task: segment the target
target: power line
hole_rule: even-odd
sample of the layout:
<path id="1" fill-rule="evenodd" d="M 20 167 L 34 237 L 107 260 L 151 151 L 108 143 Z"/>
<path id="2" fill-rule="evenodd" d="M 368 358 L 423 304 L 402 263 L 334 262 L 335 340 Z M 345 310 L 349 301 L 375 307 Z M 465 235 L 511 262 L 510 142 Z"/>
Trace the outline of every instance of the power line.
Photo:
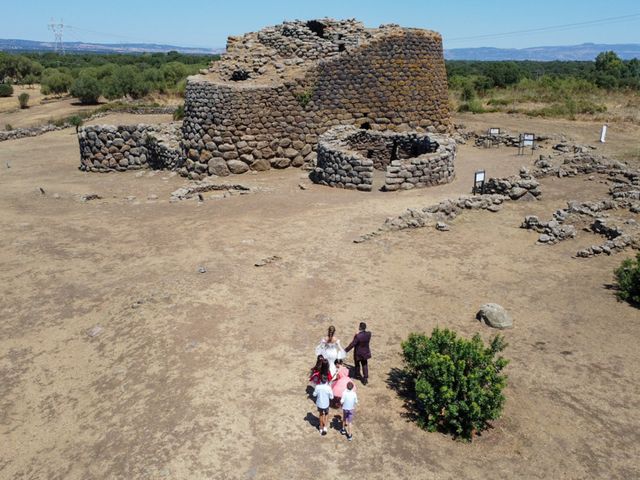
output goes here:
<path id="1" fill-rule="evenodd" d="M 589 21 L 551 26 L 529 29 L 491 34 L 487 34 L 474 36 L 451 38 L 453 39 L 444 39 L 448 42 L 467 40 L 485 39 L 492 38 L 498 38 L 515 35 L 519 35 L 531 33 L 536 33 L 552 31 L 559 31 L 585 27 L 615 23 L 632 20 L 640 17 L 640 13 L 621 16 L 604 18 Z"/>

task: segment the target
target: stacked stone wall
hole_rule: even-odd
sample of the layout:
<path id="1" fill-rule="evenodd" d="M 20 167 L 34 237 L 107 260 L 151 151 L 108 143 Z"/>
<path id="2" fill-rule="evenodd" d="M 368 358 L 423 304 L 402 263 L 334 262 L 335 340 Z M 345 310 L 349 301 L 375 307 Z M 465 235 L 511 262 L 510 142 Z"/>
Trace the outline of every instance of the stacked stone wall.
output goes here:
<path id="1" fill-rule="evenodd" d="M 199 180 L 209 174 L 223 175 L 247 171 L 313 164 L 318 136 L 334 125 L 367 125 L 373 130 L 390 129 L 394 130 L 421 129 L 444 132 L 450 128 L 446 76 L 440 35 L 428 31 L 393 28 L 358 47 L 314 64 L 301 75 L 283 82 L 265 83 L 212 81 L 206 77 L 191 77 L 186 88 L 183 133 L 183 151 L 188 159 L 179 173 Z"/>
<path id="2" fill-rule="evenodd" d="M 392 191 L 403 189 L 421 188 L 450 182 L 455 178 L 454 165 L 457 144 L 451 137 L 443 135 L 427 135 L 414 132 L 382 132 L 358 129 L 352 126 L 340 126 L 331 129 L 321 136 L 318 145 L 318 153 L 317 164 L 311 175 L 311 179 L 317 183 L 334 187 L 368 191 L 372 190 L 374 169 L 385 170 L 385 182 L 383 190 Z"/>
<path id="3" fill-rule="evenodd" d="M 392 191 L 402 189 L 406 190 L 416 188 L 421 188 L 450 183 L 455 177 L 454 163 L 456 152 L 456 142 L 448 136 L 436 135 L 425 136 L 413 133 L 405 136 L 402 140 L 413 143 L 422 141 L 433 142 L 437 145 L 435 152 L 425 153 L 413 158 L 393 160 L 386 169 L 384 191 Z"/>
<path id="4" fill-rule="evenodd" d="M 176 125 L 157 125 L 138 124 L 134 125 L 92 125 L 79 128 L 78 135 L 81 157 L 80 169 L 86 171 L 99 172 L 137 170 L 145 168 L 164 169 L 175 169 L 183 163 L 182 154 L 175 137 L 177 130 Z"/>

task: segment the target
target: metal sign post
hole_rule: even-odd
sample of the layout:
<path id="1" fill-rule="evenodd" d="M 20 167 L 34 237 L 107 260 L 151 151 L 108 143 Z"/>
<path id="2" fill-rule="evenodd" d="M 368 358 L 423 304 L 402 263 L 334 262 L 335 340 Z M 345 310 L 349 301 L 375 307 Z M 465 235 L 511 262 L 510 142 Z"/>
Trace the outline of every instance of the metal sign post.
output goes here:
<path id="1" fill-rule="evenodd" d="M 476 194 L 479 190 L 481 194 L 484 194 L 485 176 L 485 170 L 479 170 L 481 171 L 476 171 L 474 174 L 474 183 L 473 187 L 472 192 L 474 194 Z"/>
<path id="2" fill-rule="evenodd" d="M 531 155 L 535 147 L 535 134 L 531 133 L 520 133 L 519 144 L 518 155 L 523 155 L 526 148 L 531 148 Z"/>
<path id="3" fill-rule="evenodd" d="M 498 148 L 500 146 L 499 137 L 501 132 L 500 128 L 496 128 L 494 127 L 489 129 L 487 134 L 487 138 L 485 142 L 485 148 L 490 148 L 490 147 L 495 144 Z"/>

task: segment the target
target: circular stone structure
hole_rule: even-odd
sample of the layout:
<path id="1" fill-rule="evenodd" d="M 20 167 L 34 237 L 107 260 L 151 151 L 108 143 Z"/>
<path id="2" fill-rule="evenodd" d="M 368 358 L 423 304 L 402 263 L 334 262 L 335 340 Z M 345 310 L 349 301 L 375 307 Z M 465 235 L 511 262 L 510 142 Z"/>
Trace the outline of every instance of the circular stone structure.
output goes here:
<path id="1" fill-rule="evenodd" d="M 186 88 L 182 146 L 185 163 L 177 172 L 197 181 L 210 174 L 222 176 L 249 170 L 259 171 L 275 168 L 310 166 L 315 162 L 318 137 L 335 125 L 369 126 L 373 130 L 432 130 L 442 134 L 451 131 L 446 72 L 441 35 L 433 31 L 389 25 L 369 29 L 356 20 L 325 19 L 287 22 L 238 37 L 229 37 L 225 54 L 199 75 L 189 77 Z"/>
<path id="2" fill-rule="evenodd" d="M 324 133 L 319 139 L 317 150 L 317 164 L 310 177 L 316 183 L 333 187 L 371 191 L 373 187 L 374 170 L 385 171 L 383 191 L 420 188 L 448 183 L 455 179 L 454 164 L 456 152 L 456 142 L 449 136 L 440 134 L 422 133 L 411 131 L 402 132 L 370 130 L 347 126 L 337 126 Z"/>

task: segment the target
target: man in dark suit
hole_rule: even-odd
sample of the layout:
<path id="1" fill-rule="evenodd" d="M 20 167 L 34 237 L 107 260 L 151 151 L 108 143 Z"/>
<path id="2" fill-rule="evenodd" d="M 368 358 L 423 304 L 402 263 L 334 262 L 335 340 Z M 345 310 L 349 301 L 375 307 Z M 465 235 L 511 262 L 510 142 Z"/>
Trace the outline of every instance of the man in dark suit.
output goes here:
<path id="1" fill-rule="evenodd" d="M 367 326 L 365 322 L 360 322 L 359 327 L 359 332 L 354 337 L 351 343 L 345 349 L 347 353 L 353 348 L 354 350 L 355 376 L 362 379 L 363 386 L 368 383 L 368 360 L 371 356 L 369 345 L 371 337 L 371 332 L 366 331 Z M 362 377 L 360 377 L 360 366 L 362 366 Z"/>

